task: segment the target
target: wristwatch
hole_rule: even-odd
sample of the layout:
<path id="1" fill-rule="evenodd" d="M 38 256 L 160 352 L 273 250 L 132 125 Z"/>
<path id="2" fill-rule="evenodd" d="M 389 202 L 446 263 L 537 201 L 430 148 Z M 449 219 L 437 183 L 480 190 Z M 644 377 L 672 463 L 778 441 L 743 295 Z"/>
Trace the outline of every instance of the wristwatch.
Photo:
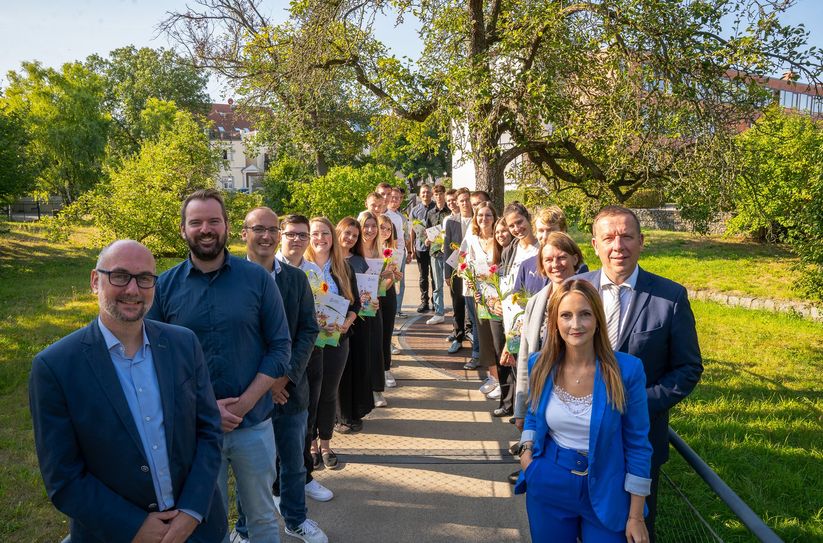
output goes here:
<path id="1" fill-rule="evenodd" d="M 518 456 L 522 454 L 523 452 L 527 450 L 529 451 L 533 451 L 533 443 L 532 441 L 528 441 L 521 444 L 519 449 L 518 452 Z"/>

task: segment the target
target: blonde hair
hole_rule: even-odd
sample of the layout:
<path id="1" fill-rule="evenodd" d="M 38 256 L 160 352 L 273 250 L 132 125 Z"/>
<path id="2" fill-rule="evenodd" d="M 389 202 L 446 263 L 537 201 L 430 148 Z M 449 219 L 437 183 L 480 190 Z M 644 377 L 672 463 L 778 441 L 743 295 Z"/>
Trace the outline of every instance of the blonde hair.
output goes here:
<path id="1" fill-rule="evenodd" d="M 365 211 L 360 213 L 361 242 L 359 254 L 365 258 L 376 258 L 380 256 L 379 244 L 380 242 L 379 235 L 379 221 L 377 216 L 368 211 Z M 371 243 L 372 247 L 367 247 L 368 242 L 364 239 L 363 234 L 366 222 L 371 219 L 375 221 L 375 225 L 378 229 L 374 239 Z M 368 252 L 371 254 L 366 254 Z"/>
<path id="2" fill-rule="evenodd" d="M 355 299 L 351 287 L 351 277 L 348 264 L 345 259 L 336 235 L 336 230 L 329 219 L 322 217 L 315 217 L 310 220 L 310 223 L 320 223 L 326 225 L 330 231 L 331 247 L 330 255 L 331 263 L 331 270 L 332 274 L 337 280 L 341 295 L 353 303 Z M 316 264 L 316 255 L 311 243 L 309 243 L 304 256 L 308 260 Z"/>
<path id="3" fill-rule="evenodd" d="M 391 231 L 391 235 L 389 239 L 382 241 L 383 248 L 390 248 L 395 249 L 397 245 L 396 240 L 396 234 L 394 224 L 388 216 L 384 215 L 380 215 L 377 217 L 378 223 L 378 242 L 380 242 L 380 238 L 381 236 L 379 228 L 382 225 L 387 223 L 390 227 Z"/>
<path id="4" fill-rule="evenodd" d="M 535 218 L 535 223 L 539 221 L 550 227 L 555 228 L 560 231 L 565 232 L 567 231 L 567 220 L 564 212 L 558 205 L 551 205 L 547 207 L 539 210 Z"/>
<path id="5" fill-rule="evenodd" d="M 551 295 L 547 320 L 547 338 L 533 367 L 529 381 L 529 399 L 531 411 L 536 412 L 545 385 L 550 375 L 556 379 L 557 373 L 563 366 L 565 357 L 565 343 L 559 332 L 557 322 L 559 305 L 564 298 L 572 292 L 580 294 L 589 302 L 597 322 L 593 339 L 595 355 L 600 364 L 601 372 L 609 401 L 614 408 L 623 413 L 625 405 L 625 393 L 618 364 L 609 340 L 604 309 L 598 292 L 589 282 L 582 280 L 570 280 L 557 287 Z"/>

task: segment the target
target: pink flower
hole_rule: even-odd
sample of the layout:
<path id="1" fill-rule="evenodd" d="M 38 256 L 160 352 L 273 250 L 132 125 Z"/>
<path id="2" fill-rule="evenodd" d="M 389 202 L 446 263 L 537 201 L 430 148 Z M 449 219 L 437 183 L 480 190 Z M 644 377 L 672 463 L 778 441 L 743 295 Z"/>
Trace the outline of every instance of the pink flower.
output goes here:
<path id="1" fill-rule="evenodd" d="M 392 257 L 393 253 L 393 250 L 390 248 L 386 248 L 385 250 L 384 248 L 383 254 L 384 258 L 388 258 Z"/>
<path id="2" fill-rule="evenodd" d="M 459 267 L 459 271 L 464 271 L 467 269 L 468 265 L 464 262 L 465 263 L 461 263 Z"/>
<path id="3" fill-rule="evenodd" d="M 489 272 L 490 274 L 494 274 L 497 273 L 498 269 L 498 266 L 494 264 L 489 267 Z"/>

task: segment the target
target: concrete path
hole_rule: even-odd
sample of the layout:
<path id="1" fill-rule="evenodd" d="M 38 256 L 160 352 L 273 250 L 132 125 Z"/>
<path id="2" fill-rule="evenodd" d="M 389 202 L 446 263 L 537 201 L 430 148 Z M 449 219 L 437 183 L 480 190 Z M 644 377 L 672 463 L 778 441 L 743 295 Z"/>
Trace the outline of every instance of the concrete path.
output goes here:
<path id="1" fill-rule="evenodd" d="M 392 359 L 398 387 L 385 392 L 389 407 L 375 409 L 364 422 L 363 432 L 336 436 L 331 443 L 342 464 L 341 469 L 316 471 L 316 479 L 336 493 L 334 499 L 323 504 L 308 499 L 309 517 L 317 521 L 333 542 L 433 543 L 438 542 L 517 542 L 530 540 L 523 496 L 514 496 L 506 477 L 519 466 L 506 449 L 519 438 L 516 429 L 505 420 L 490 416 L 497 403 L 487 400 L 479 391 L 481 372 L 461 369 L 470 350 L 466 348 L 456 355 L 446 354 L 449 344 L 445 339 L 451 329 L 450 318 L 443 324 L 432 326 L 424 324 L 431 314 L 419 315 L 414 311 L 420 301 L 415 264 L 406 269 L 408 279 L 403 309 L 409 318 L 398 320 L 396 341 L 403 351 Z"/>

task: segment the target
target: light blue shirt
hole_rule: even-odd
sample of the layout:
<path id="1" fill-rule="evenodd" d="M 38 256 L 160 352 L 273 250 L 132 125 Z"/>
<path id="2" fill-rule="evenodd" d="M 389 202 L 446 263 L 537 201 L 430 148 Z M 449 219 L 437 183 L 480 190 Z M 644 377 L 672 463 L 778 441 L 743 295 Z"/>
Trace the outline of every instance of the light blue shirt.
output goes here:
<path id="1" fill-rule="evenodd" d="M 150 469 L 159 511 L 171 510 L 175 505 L 165 433 L 161 395 L 154 366 L 151 347 L 144 328 L 142 345 L 132 358 L 127 358 L 122 344 L 98 317 L 98 323 L 135 424 L 137 428 Z M 202 522 L 202 516 L 193 511 L 183 510 L 198 521 Z"/>

